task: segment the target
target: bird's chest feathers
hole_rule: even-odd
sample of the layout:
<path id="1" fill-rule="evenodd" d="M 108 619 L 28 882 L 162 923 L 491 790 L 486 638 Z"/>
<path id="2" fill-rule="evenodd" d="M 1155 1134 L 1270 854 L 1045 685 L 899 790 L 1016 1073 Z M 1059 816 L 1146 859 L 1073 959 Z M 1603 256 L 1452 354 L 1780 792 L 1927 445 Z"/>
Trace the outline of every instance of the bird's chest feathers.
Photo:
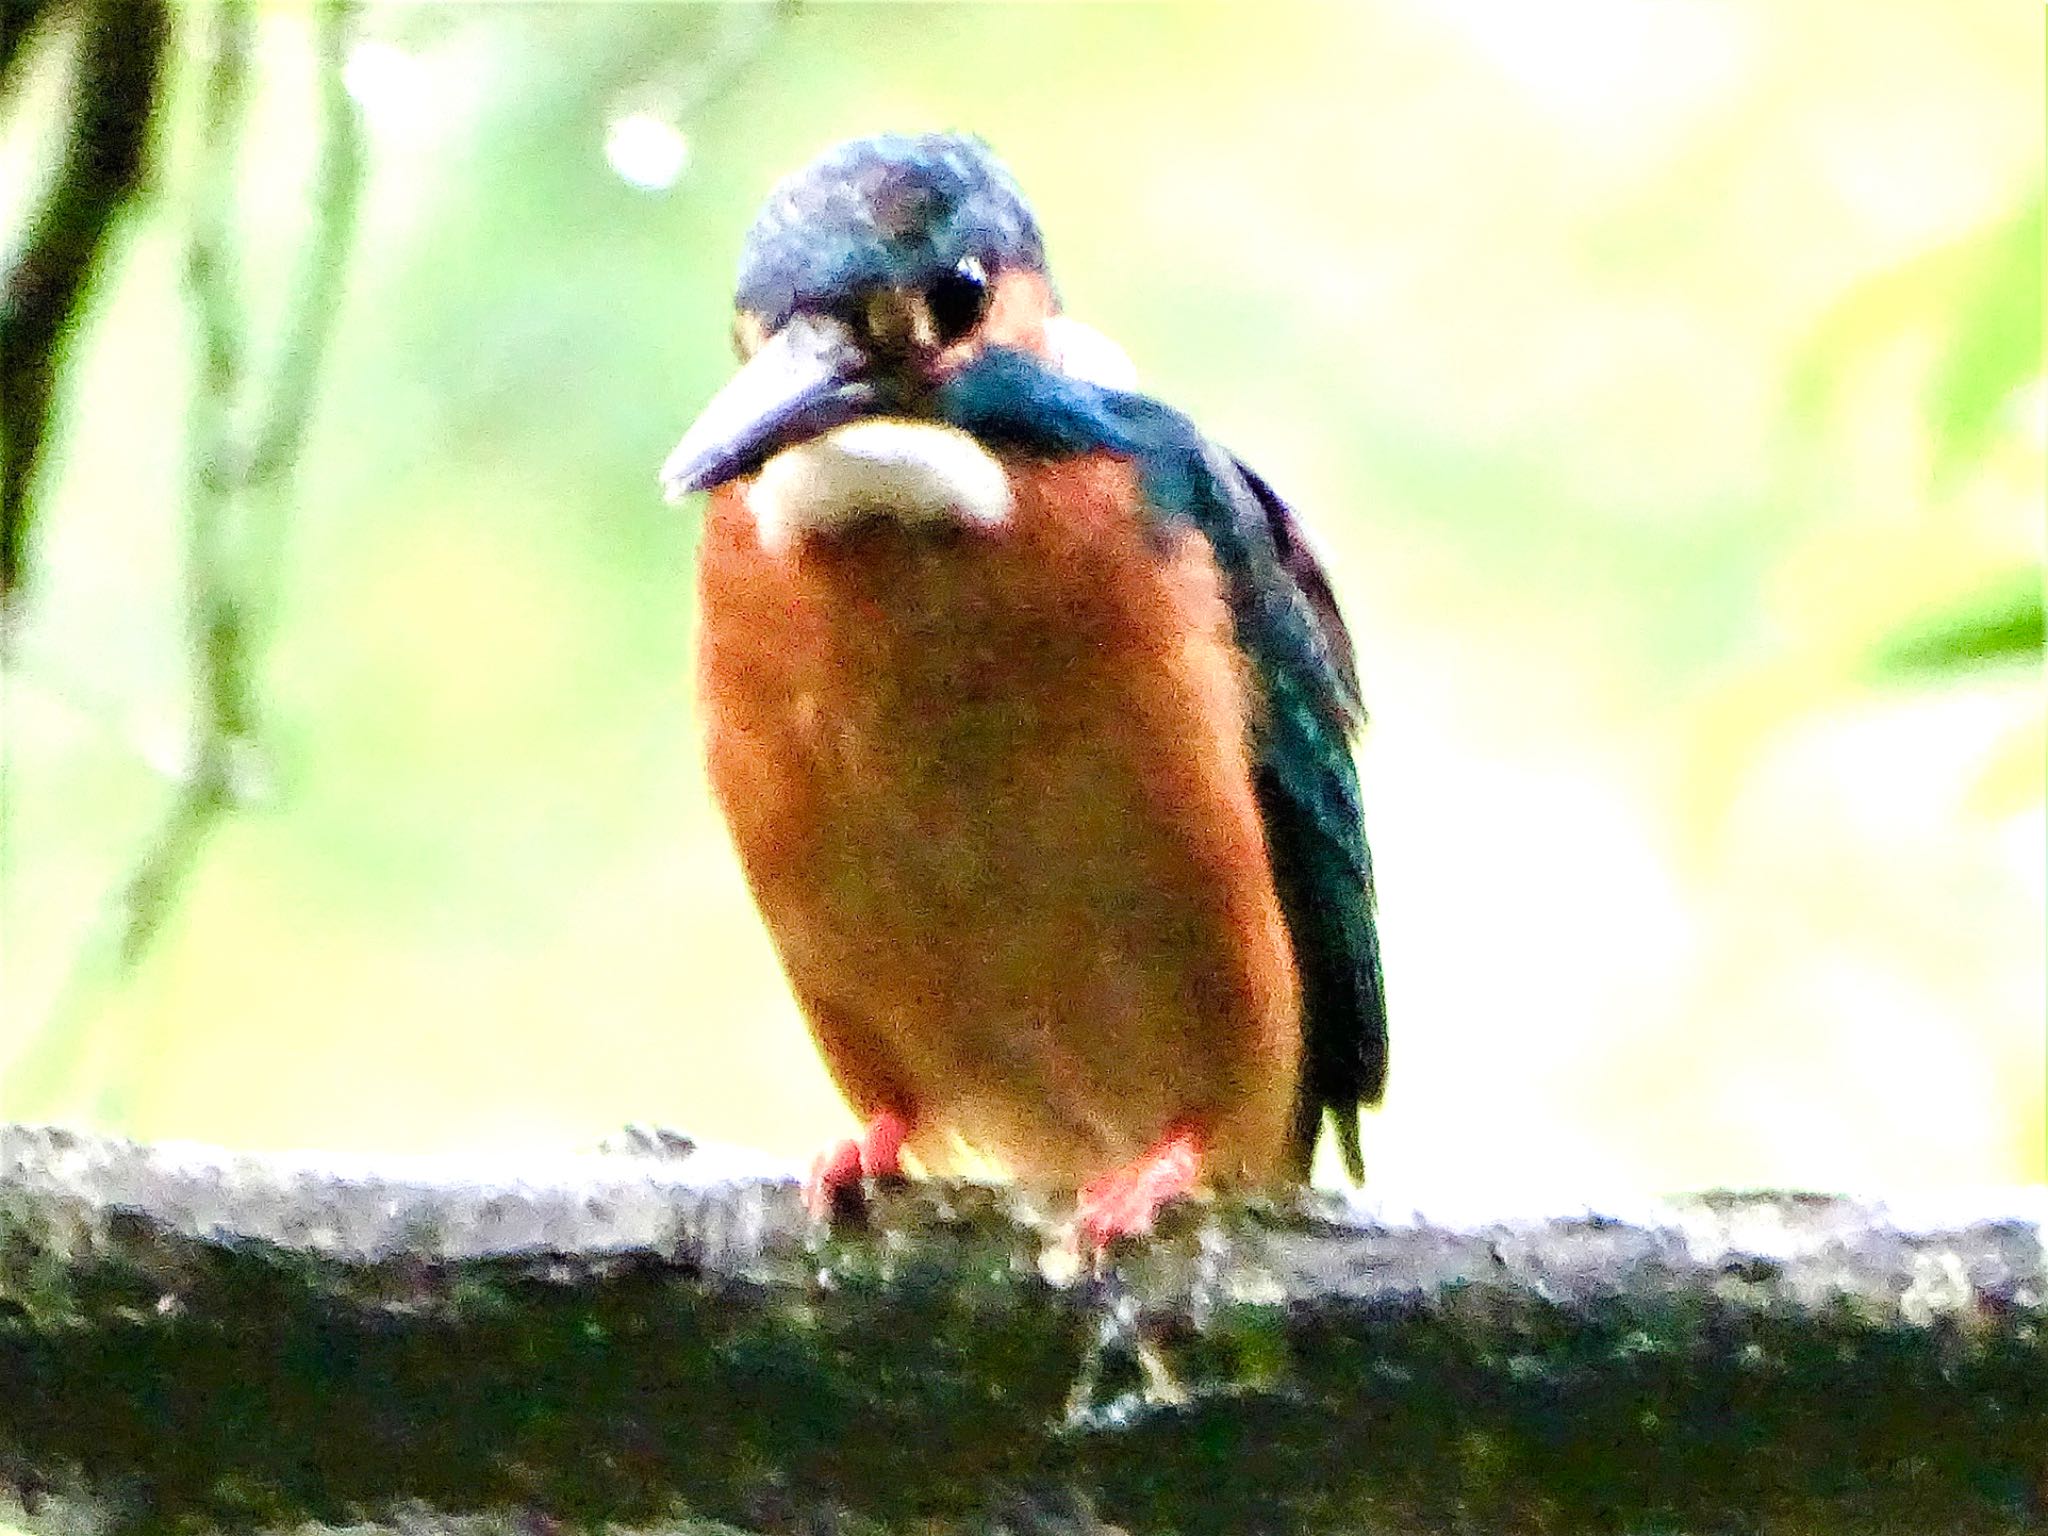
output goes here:
<path id="1" fill-rule="evenodd" d="M 920 1157 L 954 1131 L 1016 1166 L 1063 1177 L 1143 1151 L 1170 1115 L 1214 1108 L 1218 1155 L 1256 1174 L 1269 1167 L 1292 1091 L 1298 993 L 1251 778 L 1251 686 L 1208 544 L 1192 530 L 1164 541 L 1148 530 L 1130 465 L 1106 457 L 1010 466 L 1011 515 L 997 527 L 868 518 L 779 553 L 765 547 L 740 489 L 715 492 L 701 555 L 700 680 L 711 778 L 766 925 L 833 1067 L 858 1104 L 915 1103 L 929 1126 Z"/>
<path id="2" fill-rule="evenodd" d="M 924 442 L 916 453 L 869 457 L 859 472 L 825 444 L 812 467 L 715 496 L 702 560 L 702 678 L 713 777 L 753 876 L 773 882 L 782 868 L 812 885 L 838 871 L 853 895 L 944 900 L 947 888 L 1040 878 L 1022 865 L 1121 859 L 1145 804 L 1172 806 L 1188 787 L 1172 782 L 1194 758 L 1236 777 L 1245 773 L 1247 684 L 1207 546 L 1195 535 L 1165 549 L 1143 529 L 1130 467 L 1105 458 L 1001 470 L 1001 496 L 981 486 L 977 505 L 1002 516 L 960 517 L 960 491 L 979 471 Z M 765 537 L 764 486 L 780 517 L 801 504 L 807 534 L 781 547 Z M 886 486 L 928 497 L 894 501 L 890 516 L 860 498 Z M 902 515 L 943 503 L 956 511 Z"/>

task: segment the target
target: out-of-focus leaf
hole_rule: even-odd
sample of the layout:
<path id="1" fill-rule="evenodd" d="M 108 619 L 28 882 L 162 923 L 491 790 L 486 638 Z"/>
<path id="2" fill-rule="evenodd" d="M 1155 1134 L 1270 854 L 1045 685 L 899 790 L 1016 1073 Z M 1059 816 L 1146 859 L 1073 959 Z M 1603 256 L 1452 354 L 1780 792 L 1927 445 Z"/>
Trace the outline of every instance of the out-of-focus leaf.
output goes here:
<path id="1" fill-rule="evenodd" d="M 2043 594 L 2037 585 L 1988 595 L 1983 601 L 1911 629 L 1882 648 L 1876 660 L 1881 673 L 1889 675 L 1919 675 L 1968 669 L 1989 664 L 2017 662 L 2039 663 L 2044 639 Z"/>
<path id="2" fill-rule="evenodd" d="M 1988 231 L 1973 254 L 1970 287 L 1962 294 L 1951 343 L 1935 377 L 1929 411 L 1935 454 L 1934 472 L 1938 481 L 1974 457 L 1995 427 L 2000 410 L 2017 390 L 2042 370 L 2043 203 L 2038 196 L 2004 227 Z M 2036 593 L 2034 648 L 2038 649 L 2040 607 Z"/>
<path id="3" fill-rule="evenodd" d="M 1981 448 L 2003 404 L 2041 368 L 2043 202 L 2038 194 L 2006 219 L 1884 270 L 1858 284 L 1820 320 L 1792 374 L 1787 404 L 1795 416 L 1810 423 L 1829 412 L 1841 389 L 1875 353 L 1923 327 L 1941 335 L 1940 359 L 1932 370 L 1926 407 L 1936 478 L 1945 477 Z"/>

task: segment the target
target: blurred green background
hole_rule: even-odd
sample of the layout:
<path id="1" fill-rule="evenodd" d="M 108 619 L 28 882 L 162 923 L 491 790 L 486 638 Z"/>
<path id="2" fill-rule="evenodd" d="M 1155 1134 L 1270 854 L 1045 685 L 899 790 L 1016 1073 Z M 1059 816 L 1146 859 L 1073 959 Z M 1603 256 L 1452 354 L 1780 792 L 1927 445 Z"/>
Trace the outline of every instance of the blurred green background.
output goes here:
<path id="1" fill-rule="evenodd" d="M 368 5 L 347 62 L 371 151 L 345 306 L 281 549 L 277 615 L 263 652 L 261 791 L 213 832 L 159 939 L 132 974 L 94 974 L 95 935 L 172 796 L 192 703 L 181 567 L 194 323 L 178 277 L 190 211 L 205 7 L 185 9 L 152 194 L 121 229 L 76 342 L 28 595 L 6 661 L 0 1114 L 255 1146 L 501 1150 L 583 1146 L 630 1119 L 804 1156 L 845 1119 L 788 999 L 700 777 L 690 695 L 696 507 L 663 508 L 653 468 L 729 367 L 727 291 L 742 231 L 771 179 L 841 136 L 953 126 L 987 135 L 1035 198 L 1069 309 L 1123 341 L 1146 383 L 1260 468 L 1319 528 L 1360 645 L 1373 721 L 1364 751 L 1395 1031 L 1390 1101 L 1366 1128 L 1374 1176 L 1397 1186 L 1889 1186 L 2044 1178 L 2043 756 L 2042 12 L 2036 5 L 1675 0 L 1397 0 L 1353 7 Z M 256 348 L 278 332 L 318 145 L 308 13 L 262 10 L 234 228 Z M 14 229 L 53 147 L 58 48 L 0 120 L 0 216 Z"/>

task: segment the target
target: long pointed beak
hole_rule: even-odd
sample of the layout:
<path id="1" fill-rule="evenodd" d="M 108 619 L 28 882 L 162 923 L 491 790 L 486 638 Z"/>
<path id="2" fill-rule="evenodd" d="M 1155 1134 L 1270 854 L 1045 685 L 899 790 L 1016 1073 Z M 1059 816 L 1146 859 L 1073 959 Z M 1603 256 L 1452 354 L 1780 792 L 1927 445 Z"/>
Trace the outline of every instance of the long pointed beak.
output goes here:
<path id="1" fill-rule="evenodd" d="M 869 362 L 844 325 L 821 317 L 803 315 L 791 319 L 706 405 L 660 468 L 660 481 L 670 502 L 750 472 L 781 449 L 868 414 L 880 397 L 875 383 L 864 376 Z"/>

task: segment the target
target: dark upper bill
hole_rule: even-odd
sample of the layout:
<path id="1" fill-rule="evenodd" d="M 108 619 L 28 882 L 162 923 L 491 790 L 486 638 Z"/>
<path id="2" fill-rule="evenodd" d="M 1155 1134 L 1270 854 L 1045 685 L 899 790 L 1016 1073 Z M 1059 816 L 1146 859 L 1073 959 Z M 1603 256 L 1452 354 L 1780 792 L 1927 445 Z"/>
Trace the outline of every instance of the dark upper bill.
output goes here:
<path id="1" fill-rule="evenodd" d="M 659 478 L 670 502 L 750 472 L 780 450 L 865 415 L 878 403 L 879 391 L 867 374 L 868 360 L 843 324 L 826 318 L 798 314 L 761 348 L 703 409 L 662 465 Z"/>

